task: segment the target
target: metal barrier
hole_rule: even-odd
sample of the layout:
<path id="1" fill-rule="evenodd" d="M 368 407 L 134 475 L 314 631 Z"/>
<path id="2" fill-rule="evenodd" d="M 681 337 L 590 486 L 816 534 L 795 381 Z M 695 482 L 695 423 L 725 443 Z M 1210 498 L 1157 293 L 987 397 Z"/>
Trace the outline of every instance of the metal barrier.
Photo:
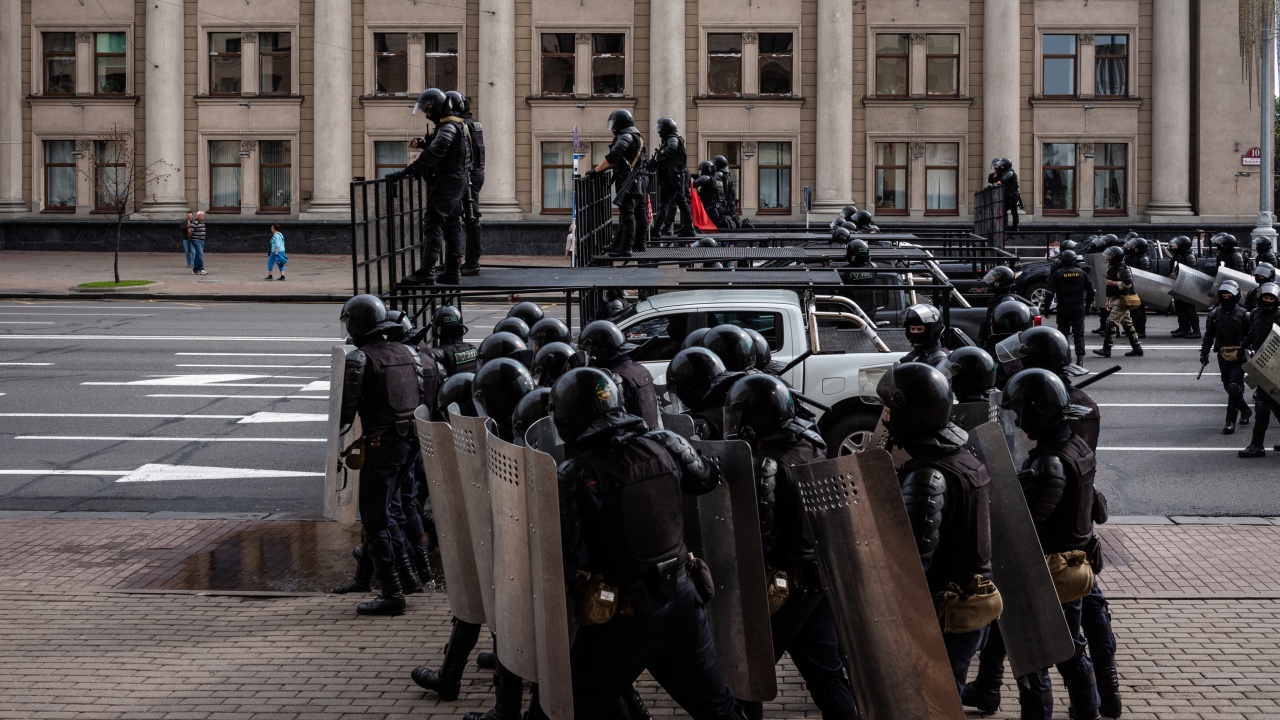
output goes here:
<path id="1" fill-rule="evenodd" d="M 601 254 L 614 240 L 613 207 L 613 171 L 606 171 L 602 173 L 574 179 L 574 204 L 575 266 L 589 266 L 593 256 Z"/>
<path id="2" fill-rule="evenodd" d="M 1004 247 L 1004 224 L 1005 220 L 1004 205 L 1005 188 L 1001 186 L 990 186 L 974 194 L 974 234 L 983 236 L 992 241 L 994 247 Z"/>
<path id="3" fill-rule="evenodd" d="M 437 303 L 431 293 L 424 293 L 421 286 L 403 286 L 401 279 L 419 267 L 426 247 L 423 231 L 422 215 L 427 195 L 426 182 L 420 178 L 405 178 L 395 181 L 384 179 L 352 181 L 350 189 L 353 275 L 353 294 L 368 293 L 381 298 L 388 308 L 405 311 L 419 327 L 428 320 Z"/>

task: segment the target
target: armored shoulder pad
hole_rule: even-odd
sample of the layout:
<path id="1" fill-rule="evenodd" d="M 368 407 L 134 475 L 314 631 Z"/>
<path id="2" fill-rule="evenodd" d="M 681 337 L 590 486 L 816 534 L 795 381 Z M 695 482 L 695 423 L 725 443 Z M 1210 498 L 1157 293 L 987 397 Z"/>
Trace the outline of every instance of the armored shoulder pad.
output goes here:
<path id="1" fill-rule="evenodd" d="M 756 484 L 758 511 L 762 536 L 766 535 L 772 531 L 774 520 L 774 511 L 776 503 L 776 490 L 779 465 L 776 459 L 766 456 L 761 456 L 756 459 L 754 470 Z"/>
<path id="2" fill-rule="evenodd" d="M 699 483 L 703 483 L 718 477 L 719 471 L 714 462 L 707 459 L 685 438 L 669 430 L 662 429 L 648 432 L 644 436 L 661 444 L 680 464 L 685 477 Z"/>
<path id="3" fill-rule="evenodd" d="M 909 471 L 902 479 L 902 493 L 922 561 L 927 565 L 938 544 L 943 511 L 945 503 L 946 477 L 942 472 L 934 468 L 924 467 Z"/>
<path id="4" fill-rule="evenodd" d="M 1055 455 L 1033 457 L 1026 469 L 1020 475 L 1025 496 L 1034 521 L 1038 525 L 1046 521 L 1057 507 L 1065 492 L 1067 477 L 1065 468 L 1060 458 Z"/>
<path id="5" fill-rule="evenodd" d="M 340 434 L 346 433 L 354 421 L 359 403 L 363 393 L 363 384 L 369 356 L 362 350 L 356 349 L 346 354 L 343 379 L 342 404 L 340 414 Z"/>

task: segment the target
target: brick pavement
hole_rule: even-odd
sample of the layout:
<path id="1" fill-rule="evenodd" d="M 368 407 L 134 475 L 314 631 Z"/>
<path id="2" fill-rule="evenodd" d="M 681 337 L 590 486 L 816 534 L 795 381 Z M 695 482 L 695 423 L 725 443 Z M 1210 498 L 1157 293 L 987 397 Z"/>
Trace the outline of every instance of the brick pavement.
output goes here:
<path id="1" fill-rule="evenodd" d="M 410 597 L 411 611 L 400 618 L 358 618 L 351 598 L 305 592 L 346 576 L 351 528 L 325 523 L 198 520 L 9 520 L 0 521 L 0 711 L 0 719 L 219 718 L 323 719 L 455 718 L 489 704 L 488 675 L 469 668 L 460 701 L 443 705 L 411 684 L 406 674 L 416 663 L 438 660 L 447 635 L 447 604 L 442 593 Z M 1113 600 L 1127 719 L 1280 718 L 1280 574 L 1275 563 L 1280 526 L 1127 525 L 1105 528 L 1113 562 L 1104 576 Z M 796 671 L 786 660 L 779 668 L 782 693 L 766 710 L 769 718 L 817 718 Z M 684 717 L 647 677 L 639 686 L 657 717 Z M 196 591 L 194 587 L 220 577 L 224 583 L 274 587 L 288 592 Z M 998 718 L 1016 718 L 1016 698 L 1010 681 Z M 1066 717 L 1064 694 L 1059 689 L 1059 717 Z"/>

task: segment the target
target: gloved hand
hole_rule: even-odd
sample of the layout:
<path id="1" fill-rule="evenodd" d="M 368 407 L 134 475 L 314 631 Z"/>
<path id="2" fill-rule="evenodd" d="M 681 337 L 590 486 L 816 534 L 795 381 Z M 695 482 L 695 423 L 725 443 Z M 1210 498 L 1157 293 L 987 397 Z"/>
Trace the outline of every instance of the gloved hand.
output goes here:
<path id="1" fill-rule="evenodd" d="M 584 174 L 584 178 L 589 178 L 594 177 L 601 174 L 593 168 L 593 169 L 589 170 Z"/>
<path id="2" fill-rule="evenodd" d="M 405 173 L 402 169 L 398 171 L 394 171 L 386 175 L 385 178 L 391 182 L 395 183 L 399 181 L 404 177 Z"/>
<path id="3" fill-rule="evenodd" d="M 1202 354 L 1200 357 L 1200 365 L 1207 365 L 1209 360 L 1208 354 Z"/>

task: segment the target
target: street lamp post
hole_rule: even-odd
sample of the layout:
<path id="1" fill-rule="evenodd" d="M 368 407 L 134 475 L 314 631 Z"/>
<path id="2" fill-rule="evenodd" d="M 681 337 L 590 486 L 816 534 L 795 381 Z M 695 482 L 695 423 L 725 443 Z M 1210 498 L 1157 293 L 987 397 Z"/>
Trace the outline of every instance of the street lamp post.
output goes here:
<path id="1" fill-rule="evenodd" d="M 1255 227 L 1251 234 L 1254 239 L 1267 238 L 1275 244 L 1277 233 L 1273 226 L 1275 219 L 1273 212 L 1273 172 L 1276 52 L 1276 28 L 1273 21 L 1269 26 L 1263 26 L 1261 47 L 1262 53 L 1260 89 L 1261 101 L 1260 144 L 1261 152 L 1259 210 Z"/>

